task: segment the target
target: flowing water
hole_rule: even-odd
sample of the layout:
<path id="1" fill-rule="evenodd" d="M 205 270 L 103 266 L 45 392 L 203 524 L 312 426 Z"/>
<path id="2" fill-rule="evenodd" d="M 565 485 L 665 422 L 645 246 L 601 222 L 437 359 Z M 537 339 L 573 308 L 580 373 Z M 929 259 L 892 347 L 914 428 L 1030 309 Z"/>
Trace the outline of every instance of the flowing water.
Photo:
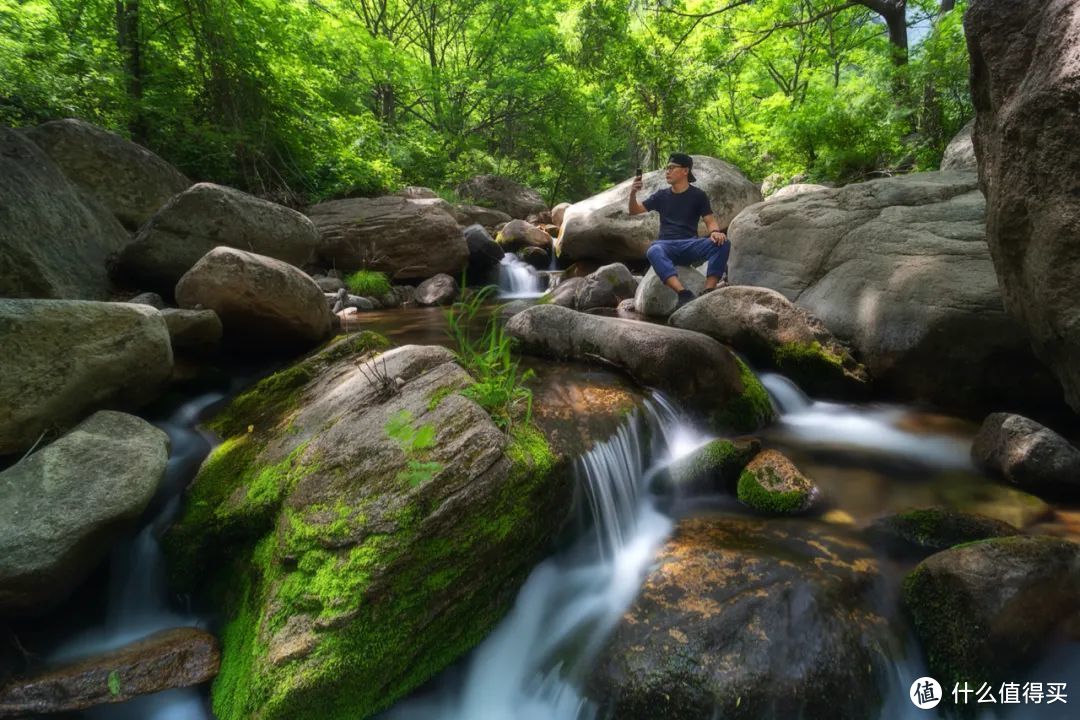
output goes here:
<path id="1" fill-rule="evenodd" d="M 512 253 L 506 253 L 500 262 L 498 284 L 501 298 L 508 299 L 533 298 L 540 296 L 544 290 L 543 282 L 538 272 L 535 268 L 521 260 Z"/>

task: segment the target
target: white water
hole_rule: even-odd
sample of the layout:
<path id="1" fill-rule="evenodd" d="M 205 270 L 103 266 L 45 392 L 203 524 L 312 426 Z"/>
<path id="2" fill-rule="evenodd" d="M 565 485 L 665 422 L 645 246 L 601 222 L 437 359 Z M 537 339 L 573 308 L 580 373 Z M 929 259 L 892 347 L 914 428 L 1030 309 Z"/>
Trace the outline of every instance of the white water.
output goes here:
<path id="1" fill-rule="evenodd" d="M 543 292 L 543 286 L 540 276 L 535 268 L 519 259 L 512 253 L 506 253 L 500 262 L 499 271 L 499 281 L 500 297 L 508 299 L 519 298 L 531 298 L 540 296 Z"/>
<path id="2" fill-rule="evenodd" d="M 706 439 L 680 422 L 671 405 L 659 397 L 648 404 L 644 414 L 634 414 L 611 439 L 597 444 L 578 464 L 578 477 L 588 501 L 590 527 L 569 550 L 546 560 L 536 567 L 522 588 L 510 613 L 470 656 L 462 672 L 445 675 L 430 694 L 403 701 L 389 711 L 383 720 L 586 720 L 595 714 L 581 693 L 581 683 L 611 630 L 634 598 L 656 549 L 669 534 L 672 522 L 655 508 L 647 489 L 650 473 Z M 655 441 L 653 449 L 642 446 L 650 428 Z"/>

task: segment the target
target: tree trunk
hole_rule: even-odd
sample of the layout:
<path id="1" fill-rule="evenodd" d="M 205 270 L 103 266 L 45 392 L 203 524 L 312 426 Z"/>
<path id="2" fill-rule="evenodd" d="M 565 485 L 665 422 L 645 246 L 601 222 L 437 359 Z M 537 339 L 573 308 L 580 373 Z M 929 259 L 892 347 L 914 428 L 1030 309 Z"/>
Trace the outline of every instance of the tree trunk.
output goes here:
<path id="1" fill-rule="evenodd" d="M 860 4 L 874 11 L 885 21 L 893 51 L 893 62 L 898 66 L 906 64 L 908 59 L 908 40 L 906 18 L 906 0 L 854 0 Z"/>
<path id="2" fill-rule="evenodd" d="M 117 44 L 124 61 L 127 88 L 129 97 L 132 102 L 132 109 L 129 121 L 129 131 L 133 140 L 146 146 L 148 130 L 142 108 L 143 86 L 143 70 L 141 56 L 141 42 L 139 34 L 140 0 L 116 0 L 116 14 Z"/>

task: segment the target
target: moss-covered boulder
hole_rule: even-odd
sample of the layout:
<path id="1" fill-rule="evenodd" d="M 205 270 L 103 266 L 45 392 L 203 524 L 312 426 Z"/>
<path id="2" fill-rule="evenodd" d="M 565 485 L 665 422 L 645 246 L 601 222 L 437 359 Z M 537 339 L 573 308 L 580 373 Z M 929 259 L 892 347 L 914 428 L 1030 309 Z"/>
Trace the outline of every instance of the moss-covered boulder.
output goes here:
<path id="1" fill-rule="evenodd" d="M 717 439 L 709 442 L 673 463 L 662 473 L 657 476 L 656 487 L 660 490 L 670 490 L 683 495 L 734 491 L 739 477 L 746 465 L 760 452 L 761 444 L 757 438 L 744 437 L 732 439 Z"/>
<path id="2" fill-rule="evenodd" d="M 800 519 L 773 520 L 718 517 L 682 520 L 660 553 L 640 592 L 602 652 L 588 681 L 589 694 L 601 705 L 600 717 L 628 720 L 695 720 L 717 717 L 733 720 L 803 719 L 860 720 L 876 717 L 881 695 L 877 684 L 891 667 L 885 649 L 889 642 L 885 619 L 874 608 L 874 596 L 881 579 L 878 563 L 870 549 L 848 531 Z"/>
<path id="3" fill-rule="evenodd" d="M 820 491 L 812 480 L 803 475 L 789 459 L 776 450 L 766 450 L 754 457 L 740 474 L 737 485 L 737 496 L 740 501 L 759 512 L 775 515 L 797 514 L 810 510 L 820 499 Z"/>
<path id="4" fill-rule="evenodd" d="M 996 684 L 1016 677 L 1034 661 L 1045 644 L 1065 622 L 1075 621 L 1080 609 L 1080 545 L 1058 538 L 1039 536 L 1016 536 L 988 539 L 951 548 L 925 559 L 904 581 L 904 601 L 926 654 L 930 673 L 946 688 L 959 682 Z"/>
<path id="5" fill-rule="evenodd" d="M 176 584 L 195 590 L 225 614 L 222 669 L 211 694 L 218 719 L 366 719 L 417 687 L 478 642 L 507 609 L 520 584 L 560 526 L 572 496 L 567 469 L 534 426 L 518 422 L 508 436 L 480 406 L 460 392 L 474 382 L 444 347 L 404 346 L 373 357 L 364 353 L 378 343 L 374 336 L 342 340 L 290 368 L 269 377 L 236 398 L 209 424 L 224 440 L 203 465 L 189 491 L 182 516 L 165 539 Z"/>
<path id="6" fill-rule="evenodd" d="M 818 397 L 849 398 L 866 397 L 871 381 L 866 370 L 833 335 L 820 320 L 775 291 L 767 288 L 746 286 L 728 286 L 702 296 L 674 313 L 668 321 L 674 326 L 702 332 L 744 353 L 756 366 L 775 369 L 789 377 L 808 393 Z"/>
<path id="7" fill-rule="evenodd" d="M 973 513 L 967 513 L 944 507 L 933 507 L 907 510 L 877 519 L 868 527 L 868 533 L 874 541 L 891 553 L 902 555 L 927 555 L 960 544 L 993 537 L 1006 537 L 1020 534 L 1020 530 L 1006 522 L 993 518 Z"/>

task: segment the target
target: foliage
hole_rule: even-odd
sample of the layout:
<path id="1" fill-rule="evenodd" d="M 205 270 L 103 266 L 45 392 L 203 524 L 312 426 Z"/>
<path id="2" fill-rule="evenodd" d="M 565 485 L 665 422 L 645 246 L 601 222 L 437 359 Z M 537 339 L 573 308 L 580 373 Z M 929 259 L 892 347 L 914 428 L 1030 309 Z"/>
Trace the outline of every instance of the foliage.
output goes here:
<path id="1" fill-rule="evenodd" d="M 107 677 L 107 683 L 110 694 L 113 697 L 118 697 L 121 693 L 121 684 L 118 670 L 112 670 Z"/>
<path id="2" fill-rule="evenodd" d="M 532 393 L 523 383 L 535 376 L 531 370 L 519 371 L 519 362 L 512 357 L 513 338 L 506 334 L 495 313 L 490 316 L 480 337 L 474 337 L 478 316 L 494 289 L 489 286 L 478 291 L 468 299 L 457 302 L 446 313 L 449 332 L 456 346 L 456 358 L 473 376 L 476 382 L 463 390 L 462 394 L 473 399 L 490 413 L 496 425 L 510 432 L 516 420 L 521 419 L 524 425 L 531 423 Z"/>
<path id="3" fill-rule="evenodd" d="M 417 428 L 412 427 L 412 414 L 407 410 L 401 410 L 388 420 L 384 428 L 388 436 L 398 444 L 408 459 L 408 468 L 399 473 L 398 478 L 413 487 L 420 485 L 434 477 L 443 467 L 439 462 L 421 460 L 425 452 L 435 445 L 435 429 L 433 424 L 424 424 Z"/>
<path id="4" fill-rule="evenodd" d="M 364 296 L 379 297 L 391 291 L 391 282 L 385 273 L 367 270 L 359 270 L 346 276 L 344 281 L 350 292 L 356 295 Z"/>

